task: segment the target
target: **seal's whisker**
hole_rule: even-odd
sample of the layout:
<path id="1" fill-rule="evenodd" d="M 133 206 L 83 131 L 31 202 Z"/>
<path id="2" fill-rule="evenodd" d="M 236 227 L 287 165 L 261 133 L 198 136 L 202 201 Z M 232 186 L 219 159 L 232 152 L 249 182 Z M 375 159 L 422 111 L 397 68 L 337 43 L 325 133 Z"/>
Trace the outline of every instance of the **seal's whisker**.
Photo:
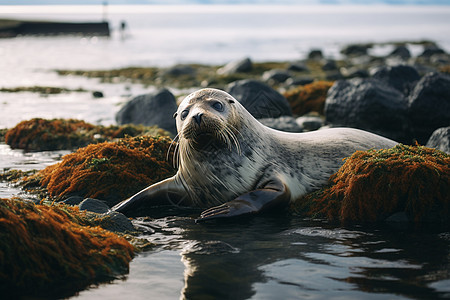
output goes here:
<path id="1" fill-rule="evenodd" d="M 177 138 L 179 139 L 179 137 L 180 133 L 177 133 L 177 134 L 172 141 L 169 146 L 168 150 L 167 151 L 166 158 L 167 162 L 169 160 L 169 156 L 171 148 L 174 142 L 176 142 Z M 175 157 L 175 153 L 174 151 L 174 155 Z"/>

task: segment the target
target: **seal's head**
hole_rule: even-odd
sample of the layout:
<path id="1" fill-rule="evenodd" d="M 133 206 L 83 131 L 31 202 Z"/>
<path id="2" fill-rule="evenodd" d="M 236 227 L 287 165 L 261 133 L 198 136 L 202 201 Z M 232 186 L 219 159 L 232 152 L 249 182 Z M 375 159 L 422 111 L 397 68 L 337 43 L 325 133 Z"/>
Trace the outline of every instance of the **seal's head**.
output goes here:
<path id="1" fill-rule="evenodd" d="M 176 119 L 179 141 L 180 145 L 185 144 L 189 147 L 198 150 L 202 150 L 207 146 L 213 144 L 217 146 L 230 148 L 237 143 L 236 135 L 240 127 L 240 119 L 237 111 L 239 104 L 232 96 L 220 90 L 214 89 L 202 89 L 191 94 L 186 97 L 179 106 L 177 112 L 173 115 Z"/>

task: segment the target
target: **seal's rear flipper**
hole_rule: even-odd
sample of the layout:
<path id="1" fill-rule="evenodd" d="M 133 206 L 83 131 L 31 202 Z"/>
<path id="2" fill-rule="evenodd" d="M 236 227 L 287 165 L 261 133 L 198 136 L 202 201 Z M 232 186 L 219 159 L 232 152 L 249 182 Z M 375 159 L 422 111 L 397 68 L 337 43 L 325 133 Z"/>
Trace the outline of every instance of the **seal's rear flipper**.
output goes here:
<path id="1" fill-rule="evenodd" d="M 271 207 L 277 206 L 281 204 L 288 204 L 290 197 L 290 192 L 286 185 L 277 177 L 275 177 L 266 182 L 260 189 L 254 190 L 242 195 L 231 201 L 225 203 L 219 206 L 213 207 L 202 212 L 200 216 L 196 221 L 196 223 L 216 218 L 231 217 L 252 213 L 257 213 L 266 210 Z"/>

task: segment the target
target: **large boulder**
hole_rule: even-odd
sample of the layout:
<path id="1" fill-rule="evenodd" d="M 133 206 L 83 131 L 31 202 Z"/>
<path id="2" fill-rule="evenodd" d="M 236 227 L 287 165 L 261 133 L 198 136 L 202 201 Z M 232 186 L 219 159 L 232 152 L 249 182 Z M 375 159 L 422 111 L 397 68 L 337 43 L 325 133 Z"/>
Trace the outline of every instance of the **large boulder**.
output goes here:
<path id="1" fill-rule="evenodd" d="M 277 118 L 281 116 L 293 116 L 287 99 L 275 90 L 262 82 L 255 80 L 247 79 L 249 80 L 242 80 L 233 82 L 228 85 L 226 89 L 228 93 L 238 100 L 255 118 Z"/>
<path id="2" fill-rule="evenodd" d="M 428 147 L 437 149 L 447 153 L 450 154 L 450 125 L 449 127 L 445 127 L 435 130 L 428 141 L 426 145 Z"/>
<path id="3" fill-rule="evenodd" d="M 377 79 L 393 87 L 401 92 L 405 95 L 408 95 L 413 88 L 416 83 L 420 80 L 420 76 L 418 72 L 414 67 L 405 65 L 398 65 L 396 66 L 384 66 L 374 69 L 371 73 L 372 77 Z"/>
<path id="4" fill-rule="evenodd" d="M 227 64 L 221 68 L 218 69 L 217 72 L 220 75 L 231 75 L 237 73 L 248 72 L 252 70 L 253 66 L 253 64 L 250 58 L 244 58 L 244 59 L 232 61 Z"/>
<path id="5" fill-rule="evenodd" d="M 116 121 L 120 124 L 140 124 L 148 126 L 155 125 L 176 135 L 176 123 L 173 117 L 174 112 L 176 112 L 177 108 L 176 100 L 173 94 L 166 89 L 163 89 L 152 93 L 137 96 L 125 104 L 116 115 Z"/>
<path id="6" fill-rule="evenodd" d="M 366 79 L 355 78 L 350 80 L 338 81 L 329 89 L 325 104 L 325 115 L 328 122 L 334 125 L 352 127 L 370 131 L 395 140 L 401 142 L 406 143 L 410 142 L 409 135 L 408 107 L 407 102 L 402 93 L 378 80 L 370 78 Z"/>
<path id="7" fill-rule="evenodd" d="M 419 143 L 424 144 L 426 143 L 433 132 L 438 128 L 450 126 L 450 76 L 440 73 L 429 73 L 422 78 L 411 93 L 408 99 L 409 107 L 409 114 L 413 126 L 415 137 Z"/>

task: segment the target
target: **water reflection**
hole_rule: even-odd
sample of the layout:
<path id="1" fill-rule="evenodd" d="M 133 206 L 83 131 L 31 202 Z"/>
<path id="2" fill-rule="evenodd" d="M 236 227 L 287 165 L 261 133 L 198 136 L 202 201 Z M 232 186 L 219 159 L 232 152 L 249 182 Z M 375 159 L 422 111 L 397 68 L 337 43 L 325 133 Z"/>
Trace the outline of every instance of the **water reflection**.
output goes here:
<path id="1" fill-rule="evenodd" d="M 449 296 L 447 291 L 440 282 L 448 281 L 450 277 L 449 250 L 449 240 L 444 235 L 428 231 L 400 230 L 389 227 L 373 229 L 349 228 L 340 228 L 325 224 L 303 221 L 287 216 L 267 216 L 236 220 L 225 220 L 198 225 L 189 218 L 179 218 L 159 219 L 151 222 L 166 222 L 161 228 L 166 234 L 171 231 L 175 233 L 163 239 L 157 231 L 151 239 L 160 242 L 162 247 L 178 250 L 185 268 L 183 273 L 184 285 L 180 297 L 184 299 L 208 298 L 233 299 L 266 298 L 300 298 L 329 299 L 341 297 L 358 299 L 362 297 L 372 299 L 391 297 L 396 298 L 408 297 L 417 298 L 439 298 Z"/>

